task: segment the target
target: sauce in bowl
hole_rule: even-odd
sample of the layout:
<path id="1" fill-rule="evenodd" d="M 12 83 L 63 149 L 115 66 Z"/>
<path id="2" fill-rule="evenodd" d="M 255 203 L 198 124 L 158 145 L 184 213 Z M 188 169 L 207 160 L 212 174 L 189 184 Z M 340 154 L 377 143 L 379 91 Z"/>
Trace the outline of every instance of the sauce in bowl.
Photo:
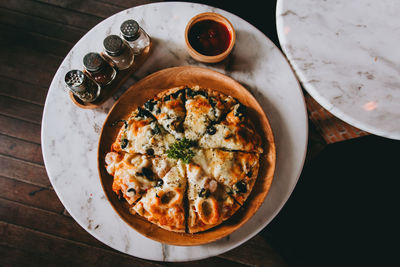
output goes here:
<path id="1" fill-rule="evenodd" d="M 194 24 L 189 30 L 188 35 L 188 39 L 190 44 L 195 50 L 201 54 L 208 56 L 213 56 L 218 55 L 222 53 L 227 50 L 230 44 L 232 38 L 230 33 L 227 27 L 222 23 L 212 20 L 201 20 Z"/>

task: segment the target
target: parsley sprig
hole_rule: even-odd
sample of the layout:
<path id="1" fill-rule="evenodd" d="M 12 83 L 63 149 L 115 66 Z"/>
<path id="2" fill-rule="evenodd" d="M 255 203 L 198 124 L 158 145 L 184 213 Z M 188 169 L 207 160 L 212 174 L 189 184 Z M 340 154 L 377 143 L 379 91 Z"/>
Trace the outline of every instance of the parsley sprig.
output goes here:
<path id="1" fill-rule="evenodd" d="M 194 156 L 196 154 L 189 148 L 196 146 L 196 142 L 185 138 L 182 139 L 177 141 L 173 144 L 171 146 L 167 151 L 167 156 L 170 158 L 176 159 L 180 159 L 185 163 L 189 163 Z"/>

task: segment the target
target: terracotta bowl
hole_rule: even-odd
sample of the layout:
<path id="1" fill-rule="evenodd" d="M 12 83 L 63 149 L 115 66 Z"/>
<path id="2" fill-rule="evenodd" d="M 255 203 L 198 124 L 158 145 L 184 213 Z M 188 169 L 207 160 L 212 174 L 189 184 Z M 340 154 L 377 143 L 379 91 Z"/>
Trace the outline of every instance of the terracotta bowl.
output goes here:
<path id="1" fill-rule="evenodd" d="M 223 238 L 238 229 L 252 217 L 262 204 L 268 193 L 274 175 L 276 154 L 274 140 L 271 128 L 265 113 L 254 97 L 241 85 L 233 79 L 218 72 L 204 68 L 188 66 L 165 69 L 154 73 L 137 82 L 122 95 L 110 111 L 105 121 L 100 135 L 98 153 L 98 167 L 102 186 L 106 196 L 118 215 L 130 226 L 143 235 L 159 242 L 174 245 L 189 246 L 205 244 Z M 203 232 L 194 234 L 178 233 L 165 230 L 149 222 L 138 215 L 132 215 L 129 211 L 129 205 L 125 200 L 120 201 L 112 189 L 113 177 L 108 174 L 105 165 L 105 155 L 110 151 L 111 145 L 119 132 L 119 127 L 113 126 L 113 122 L 127 118 L 133 110 L 142 105 L 149 99 L 164 90 L 182 85 L 191 86 L 198 85 L 204 88 L 209 88 L 237 98 L 240 102 L 248 107 L 248 113 L 263 141 L 263 153 L 260 157 L 260 168 L 256 182 L 250 195 L 242 207 L 230 218 L 218 226 Z"/>
<path id="2" fill-rule="evenodd" d="M 216 63 L 221 61 L 227 57 L 231 52 L 235 44 L 236 36 L 235 30 L 232 25 L 230 21 L 223 16 L 217 13 L 210 12 L 206 12 L 197 15 L 190 20 L 187 25 L 185 31 L 185 39 L 187 50 L 191 57 L 196 60 L 200 62 L 209 63 Z M 228 48 L 218 55 L 210 56 L 202 54 L 193 48 L 189 41 L 189 37 L 188 37 L 190 29 L 197 23 L 206 20 L 210 20 L 218 22 L 224 24 L 228 30 L 231 37 L 230 42 Z"/>

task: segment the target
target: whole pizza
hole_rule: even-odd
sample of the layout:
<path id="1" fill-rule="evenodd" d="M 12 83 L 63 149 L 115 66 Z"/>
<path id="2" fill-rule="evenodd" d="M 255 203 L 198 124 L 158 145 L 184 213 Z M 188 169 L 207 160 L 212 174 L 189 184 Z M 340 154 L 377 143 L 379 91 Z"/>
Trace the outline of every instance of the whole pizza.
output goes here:
<path id="1" fill-rule="evenodd" d="M 113 176 L 112 190 L 121 198 L 129 203 L 130 211 L 165 229 L 176 232 L 194 233 L 207 230 L 220 224 L 232 216 L 244 203 L 252 190 L 258 175 L 260 154 L 263 153 L 261 138 L 246 112 L 246 107 L 234 98 L 210 89 L 183 86 L 164 91 L 135 110 L 128 118 L 113 123 L 121 127 L 117 136 L 105 158 L 107 172 Z"/>

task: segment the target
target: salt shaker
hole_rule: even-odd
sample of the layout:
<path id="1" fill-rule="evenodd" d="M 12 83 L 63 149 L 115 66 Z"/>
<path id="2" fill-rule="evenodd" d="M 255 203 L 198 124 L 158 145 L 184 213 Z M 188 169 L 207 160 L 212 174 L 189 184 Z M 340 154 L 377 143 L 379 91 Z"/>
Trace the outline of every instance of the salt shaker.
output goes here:
<path id="1" fill-rule="evenodd" d="M 65 74 L 65 82 L 70 90 L 74 93 L 73 94 L 83 101 L 83 102 L 88 103 L 92 102 L 96 100 L 100 94 L 100 87 L 97 83 L 92 80 L 83 72 L 79 70 L 72 70 Z"/>
<path id="2" fill-rule="evenodd" d="M 134 55 L 132 50 L 127 43 L 118 36 L 116 35 L 109 35 L 104 39 L 103 43 L 105 52 L 108 57 L 114 62 L 115 66 L 118 70 L 123 70 L 128 68 L 132 66 L 134 62 Z"/>
<path id="3" fill-rule="evenodd" d="M 110 84 L 114 79 L 116 75 L 116 72 L 114 68 L 101 57 L 99 53 L 93 53 L 93 52 L 85 55 L 84 59 L 83 57 L 83 62 L 85 69 L 92 79 L 96 81 L 100 86 L 104 86 Z"/>
<path id="4" fill-rule="evenodd" d="M 120 27 L 121 35 L 128 43 L 129 45 L 132 49 L 135 55 L 137 55 L 141 53 L 146 47 L 150 45 L 150 38 L 147 33 L 143 30 L 135 20 L 128 20 L 124 22 L 123 22 Z"/>

